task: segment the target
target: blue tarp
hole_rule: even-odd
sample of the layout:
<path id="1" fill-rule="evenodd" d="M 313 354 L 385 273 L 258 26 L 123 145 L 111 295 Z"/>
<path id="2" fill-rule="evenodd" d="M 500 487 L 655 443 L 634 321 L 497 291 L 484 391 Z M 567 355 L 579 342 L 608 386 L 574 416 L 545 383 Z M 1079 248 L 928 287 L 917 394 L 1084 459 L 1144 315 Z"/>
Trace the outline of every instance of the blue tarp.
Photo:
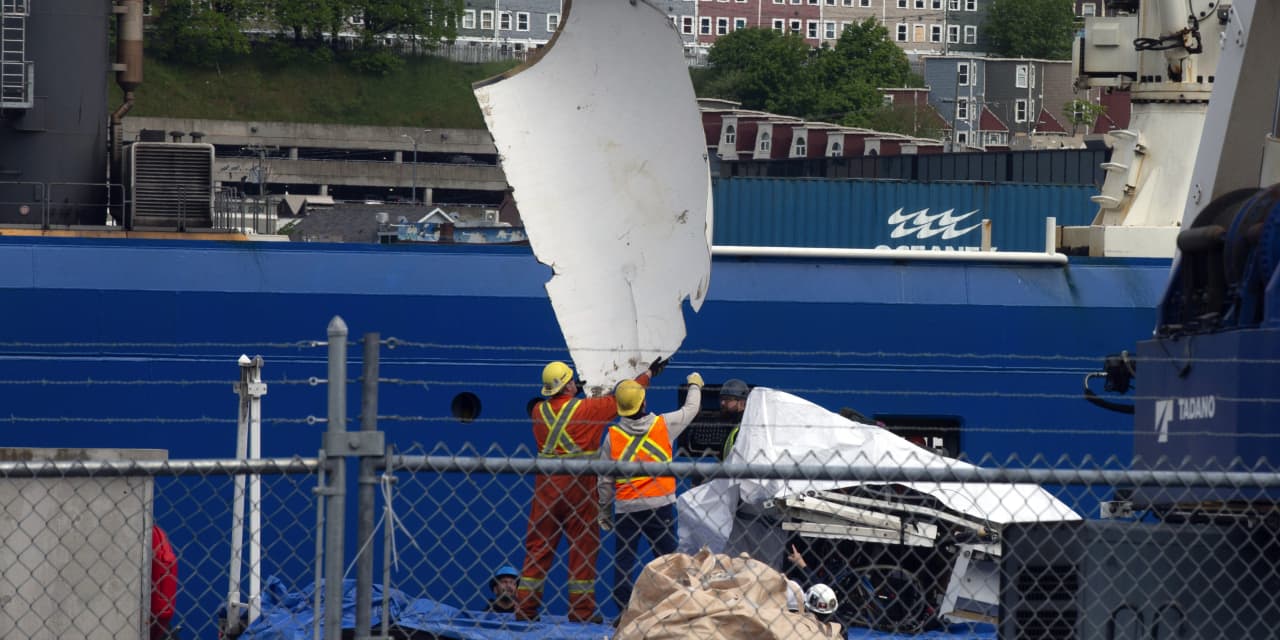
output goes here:
<path id="1" fill-rule="evenodd" d="M 384 594 L 375 584 L 372 610 L 373 626 L 380 625 L 385 611 L 390 622 L 402 628 L 463 640 L 599 640 L 613 636 L 613 628 L 609 625 L 570 623 L 565 616 L 543 615 L 538 622 L 517 622 L 513 615 L 464 610 L 428 599 L 410 599 L 396 589 Z M 311 626 L 315 617 L 313 586 L 298 592 L 288 592 L 278 579 L 269 578 L 264 588 L 262 614 L 242 637 L 248 640 L 309 640 L 313 637 Z M 919 634 L 896 634 L 860 628 L 849 629 L 847 637 L 852 640 L 996 640 L 996 627 L 988 624 L 963 624 Z M 354 629 L 355 587 L 353 579 L 343 582 L 343 628 Z M 323 591 L 320 604 L 323 610 Z"/>
<path id="2" fill-rule="evenodd" d="M 611 637 L 613 630 L 612 626 L 593 624 L 569 623 L 566 616 L 543 615 L 538 622 L 517 622 L 513 615 L 463 610 L 428 599 L 410 599 L 398 590 L 390 590 L 386 595 L 375 585 L 373 594 L 372 623 L 375 628 L 380 625 L 385 611 L 389 618 L 389 622 L 399 627 L 464 640 L 596 640 Z M 289 592 L 277 578 L 269 578 L 264 588 L 262 614 L 242 637 L 248 640 L 309 640 L 313 638 L 312 625 L 316 616 L 314 608 L 314 587 L 308 586 L 300 592 Z M 344 629 L 353 629 L 355 625 L 355 580 L 344 580 L 343 585 L 343 608 L 342 625 Z M 321 611 L 324 606 L 324 595 L 321 591 Z"/>

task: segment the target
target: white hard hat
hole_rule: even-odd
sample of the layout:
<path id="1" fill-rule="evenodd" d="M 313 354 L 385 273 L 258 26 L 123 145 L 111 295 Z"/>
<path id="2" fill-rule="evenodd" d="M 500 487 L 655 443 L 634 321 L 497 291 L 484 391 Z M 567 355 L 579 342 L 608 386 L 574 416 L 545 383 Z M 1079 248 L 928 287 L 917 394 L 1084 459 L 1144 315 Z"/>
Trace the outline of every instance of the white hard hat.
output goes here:
<path id="1" fill-rule="evenodd" d="M 831 587 L 825 584 L 814 584 L 809 590 L 805 598 L 805 608 L 817 614 L 831 614 L 835 612 L 838 606 L 837 596 Z"/>

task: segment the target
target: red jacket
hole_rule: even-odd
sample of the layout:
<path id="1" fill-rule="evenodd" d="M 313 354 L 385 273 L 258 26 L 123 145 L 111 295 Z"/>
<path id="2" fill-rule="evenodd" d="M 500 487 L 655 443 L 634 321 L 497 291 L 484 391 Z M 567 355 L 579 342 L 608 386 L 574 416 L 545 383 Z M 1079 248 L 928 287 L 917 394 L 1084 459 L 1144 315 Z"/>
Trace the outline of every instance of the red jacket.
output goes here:
<path id="1" fill-rule="evenodd" d="M 550 451 L 552 456 L 579 455 L 595 455 L 599 450 L 605 430 L 617 415 L 616 401 L 612 395 L 585 399 L 578 399 L 565 392 L 535 404 L 531 412 L 534 439 L 540 454 L 547 450 L 547 440 L 551 430 L 544 408 L 549 408 L 553 419 L 559 417 L 571 400 L 577 400 L 577 405 L 563 431 L 564 435 L 578 451 L 566 451 L 564 447 L 553 443 Z M 634 379 L 647 388 L 650 378 L 646 371 Z"/>
<path id="2" fill-rule="evenodd" d="M 178 564 L 176 555 L 165 533 L 157 526 L 153 526 L 152 535 L 152 550 L 153 554 L 151 570 L 152 589 L 151 594 L 151 613 L 153 624 L 158 623 L 167 627 L 175 612 L 175 603 L 178 585 Z"/>

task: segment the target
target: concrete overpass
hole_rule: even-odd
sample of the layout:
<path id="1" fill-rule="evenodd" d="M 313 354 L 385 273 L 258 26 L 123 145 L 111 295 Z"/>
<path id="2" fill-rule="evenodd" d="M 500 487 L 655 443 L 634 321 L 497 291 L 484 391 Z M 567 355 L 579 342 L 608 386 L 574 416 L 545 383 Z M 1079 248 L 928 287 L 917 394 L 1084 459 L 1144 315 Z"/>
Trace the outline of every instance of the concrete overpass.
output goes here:
<path id="1" fill-rule="evenodd" d="M 245 150 L 234 156 L 220 154 L 214 165 L 215 179 L 225 184 L 257 181 L 256 166 L 264 165 L 267 185 L 313 186 L 323 195 L 332 186 L 364 187 L 375 190 L 418 188 L 418 198 L 430 203 L 432 190 L 447 189 L 502 192 L 508 186 L 501 168 L 496 165 L 496 149 L 487 131 L 472 129 L 433 129 L 271 122 L 145 117 L 124 118 L 124 140 L 138 140 L 143 129 L 163 131 L 169 141 L 169 132 L 183 132 L 182 141 L 192 141 L 191 132 L 198 132 L 201 142 Z M 377 160 L 307 159 L 320 150 L 367 152 Z M 413 166 L 415 139 L 419 162 Z M 460 159 L 464 162 L 450 162 L 446 159 Z"/>

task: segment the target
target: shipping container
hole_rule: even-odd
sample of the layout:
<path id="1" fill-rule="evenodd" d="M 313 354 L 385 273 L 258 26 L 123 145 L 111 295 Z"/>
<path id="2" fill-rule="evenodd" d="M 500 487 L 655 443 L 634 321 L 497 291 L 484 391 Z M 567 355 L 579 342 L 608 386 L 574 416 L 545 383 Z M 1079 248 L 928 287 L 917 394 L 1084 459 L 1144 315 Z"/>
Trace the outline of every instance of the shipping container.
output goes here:
<path id="1" fill-rule="evenodd" d="M 913 248 L 949 251 L 979 250 L 981 243 L 983 219 L 991 221 L 993 248 L 1003 251 L 1042 251 L 1046 245 L 1046 218 L 1055 217 L 1058 225 L 1089 225 L 1098 207 L 1089 198 L 1097 193 L 1092 186 L 917 182 L 860 180 L 722 178 L 715 180 L 714 243 L 718 245 L 859 248 Z"/>

